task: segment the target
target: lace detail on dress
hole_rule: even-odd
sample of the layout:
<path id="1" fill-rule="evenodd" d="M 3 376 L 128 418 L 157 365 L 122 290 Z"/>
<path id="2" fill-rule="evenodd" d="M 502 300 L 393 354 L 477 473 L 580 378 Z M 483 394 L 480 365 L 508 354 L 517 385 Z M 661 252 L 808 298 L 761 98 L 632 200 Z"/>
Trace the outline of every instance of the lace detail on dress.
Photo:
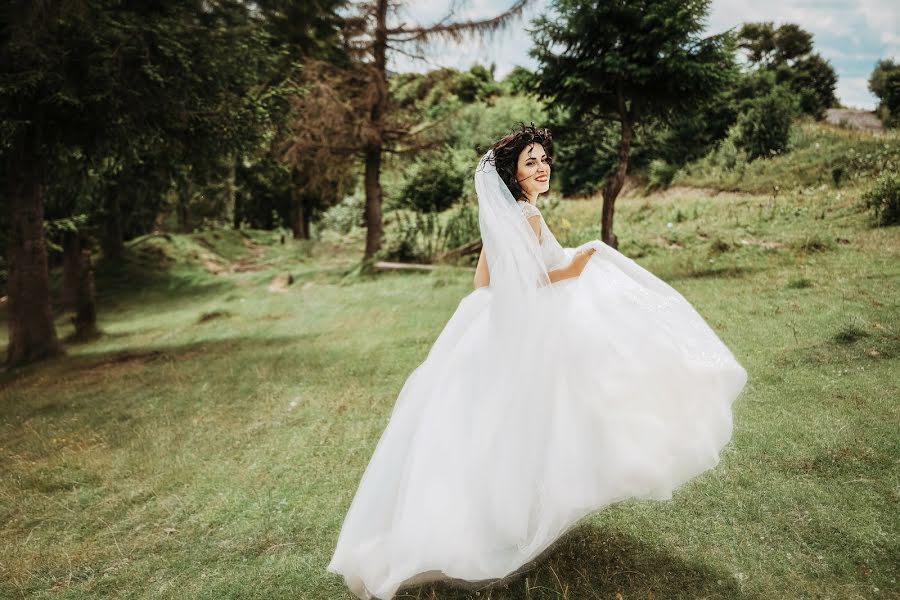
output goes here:
<path id="1" fill-rule="evenodd" d="M 540 216 L 541 214 L 538 208 L 534 205 L 529 202 L 520 200 L 517 201 L 525 214 L 526 218 L 537 215 Z"/>
<path id="2" fill-rule="evenodd" d="M 526 201 L 517 201 L 526 217 L 527 218 L 536 215 L 541 216 L 540 224 L 541 228 L 541 233 L 538 240 L 540 245 L 545 265 L 549 271 L 566 263 L 569 259 L 567 255 L 547 225 L 539 209 L 534 205 Z"/>

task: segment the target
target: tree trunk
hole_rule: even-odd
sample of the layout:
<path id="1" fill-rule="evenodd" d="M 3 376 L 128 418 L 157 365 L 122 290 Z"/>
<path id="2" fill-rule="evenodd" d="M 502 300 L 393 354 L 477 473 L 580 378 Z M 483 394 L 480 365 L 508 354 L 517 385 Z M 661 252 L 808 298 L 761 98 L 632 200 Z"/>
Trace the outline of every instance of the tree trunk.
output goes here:
<path id="1" fill-rule="evenodd" d="M 80 253 L 81 242 L 78 232 L 70 231 L 66 231 L 63 235 L 63 276 L 62 297 L 63 305 L 68 309 L 73 309 L 76 303 L 78 284 L 80 277 L 79 267 L 80 261 L 79 257 Z"/>
<path id="2" fill-rule="evenodd" d="M 618 160 L 616 170 L 602 189 L 603 203 L 601 221 L 601 241 L 614 248 L 618 248 L 617 236 L 613 232 L 615 202 L 624 184 L 627 173 L 628 164 L 633 135 L 633 127 L 630 117 L 623 109 L 621 119 L 621 135 L 618 152 Z"/>
<path id="3" fill-rule="evenodd" d="M 305 208 L 303 212 L 302 221 L 305 234 L 305 239 L 309 239 L 311 235 L 311 227 L 310 229 L 311 221 L 311 211 Z"/>
<path id="4" fill-rule="evenodd" d="M 233 229 L 238 230 L 241 228 L 241 222 L 242 218 L 240 200 L 240 195 L 236 193 L 232 225 Z"/>
<path id="5" fill-rule="evenodd" d="M 64 296 L 66 305 L 75 313 L 71 320 L 76 328 L 74 339 L 82 341 L 96 337 L 99 333 L 96 323 L 96 295 L 93 268 L 90 249 L 83 235 L 78 232 L 69 232 L 65 235 L 64 244 Z"/>
<path id="6" fill-rule="evenodd" d="M 120 259 L 124 251 L 124 239 L 123 224 L 118 186 L 111 186 L 107 189 L 104 203 L 105 221 L 103 227 L 102 248 L 105 259 L 115 260 Z"/>
<path id="7" fill-rule="evenodd" d="M 233 228 L 238 229 L 240 221 L 238 215 L 238 198 L 236 182 L 236 157 L 231 153 L 228 157 L 229 164 L 228 173 L 226 178 L 227 210 L 227 218 L 237 225 Z"/>
<path id="8" fill-rule="evenodd" d="M 25 160 L 7 162 L 7 197 L 10 204 L 10 222 L 7 254 L 9 267 L 8 278 L 8 314 L 9 340 L 7 350 L 7 361 L 10 366 L 21 365 L 63 353 L 58 339 L 50 307 L 49 278 L 46 247 L 43 228 L 43 190 L 40 180 L 40 169 L 34 164 L 35 158 L 27 149 L 22 149 Z"/>
<path id="9" fill-rule="evenodd" d="M 190 209 L 190 201 L 193 194 L 193 182 L 189 180 L 183 181 L 178 191 L 176 211 L 177 215 L 177 222 L 180 233 L 190 233 L 192 229 Z"/>
<path id="10" fill-rule="evenodd" d="M 373 257 L 381 248 L 383 232 L 382 213 L 382 190 L 380 184 L 381 149 L 366 151 L 365 172 L 365 192 L 366 196 L 365 213 L 365 222 L 367 230 L 365 253 L 364 258 L 368 259 Z"/>
<path id="11" fill-rule="evenodd" d="M 376 11 L 376 26 L 373 46 L 376 92 L 376 98 L 370 114 L 369 131 L 365 154 L 365 192 L 366 196 L 365 217 L 367 232 L 364 259 L 371 259 L 381 247 L 383 234 L 382 209 L 382 189 L 380 183 L 380 173 L 384 135 L 384 117 L 387 107 L 388 96 L 387 91 L 386 64 L 387 33 L 386 18 L 388 7 L 388 0 L 377 0 Z"/>
<path id="12" fill-rule="evenodd" d="M 291 193 L 291 206 L 289 218 L 294 239 L 309 239 L 309 233 L 306 227 L 306 220 L 303 194 L 299 192 L 296 186 L 292 186 Z"/>

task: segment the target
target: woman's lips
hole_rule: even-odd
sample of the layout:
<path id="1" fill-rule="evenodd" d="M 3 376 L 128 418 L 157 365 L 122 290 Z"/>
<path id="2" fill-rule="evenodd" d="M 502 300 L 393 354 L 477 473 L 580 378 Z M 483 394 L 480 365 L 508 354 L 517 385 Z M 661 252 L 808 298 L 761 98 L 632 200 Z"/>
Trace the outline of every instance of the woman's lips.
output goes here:
<path id="1" fill-rule="evenodd" d="M 545 177 L 541 178 L 536 178 L 536 181 L 544 182 L 548 180 L 548 177 Z"/>

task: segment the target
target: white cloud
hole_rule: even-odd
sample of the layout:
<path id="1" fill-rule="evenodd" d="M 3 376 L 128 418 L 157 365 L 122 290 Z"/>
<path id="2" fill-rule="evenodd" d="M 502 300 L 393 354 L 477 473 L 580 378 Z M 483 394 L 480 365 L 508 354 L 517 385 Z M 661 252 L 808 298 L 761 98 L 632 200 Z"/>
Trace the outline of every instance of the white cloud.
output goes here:
<path id="1" fill-rule="evenodd" d="M 883 42 L 897 44 L 898 38 L 896 34 L 900 29 L 900 4 L 895 0 L 857 0 L 858 9 L 871 29 L 882 33 L 881 39 Z M 893 38 L 893 42 L 889 42 L 889 38 Z M 895 46 L 894 53 L 897 50 Z"/>
<path id="2" fill-rule="evenodd" d="M 843 104 L 849 107 L 870 110 L 874 108 L 877 99 L 869 92 L 867 87 L 868 83 L 867 77 L 856 77 L 846 78 L 839 78 L 836 92 Z"/>

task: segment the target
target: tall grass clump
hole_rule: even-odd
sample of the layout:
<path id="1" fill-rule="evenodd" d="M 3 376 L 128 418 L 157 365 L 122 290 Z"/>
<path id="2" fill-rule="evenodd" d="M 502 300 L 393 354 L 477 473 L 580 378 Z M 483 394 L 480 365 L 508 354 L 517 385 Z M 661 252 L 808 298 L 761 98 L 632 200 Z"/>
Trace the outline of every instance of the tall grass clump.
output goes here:
<path id="1" fill-rule="evenodd" d="M 873 213 L 876 222 L 879 226 L 900 225 L 900 176 L 895 172 L 885 172 L 877 178 L 873 187 L 864 193 L 863 200 L 866 207 Z"/>

